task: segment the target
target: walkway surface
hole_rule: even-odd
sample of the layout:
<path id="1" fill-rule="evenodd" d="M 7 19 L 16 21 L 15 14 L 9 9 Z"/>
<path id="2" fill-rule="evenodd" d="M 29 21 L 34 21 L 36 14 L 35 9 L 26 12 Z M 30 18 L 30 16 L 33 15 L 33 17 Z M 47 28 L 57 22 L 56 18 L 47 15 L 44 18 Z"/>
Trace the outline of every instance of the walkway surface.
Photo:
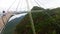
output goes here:
<path id="1" fill-rule="evenodd" d="M 6 26 L 5 27 L 9 27 L 5 29 L 5 31 L 4 32 L 9 31 L 10 30 L 10 32 L 12 32 L 12 30 L 10 30 L 10 28 L 13 29 L 16 25 L 17 24 L 20 23 L 21 19 L 23 19 L 24 17 L 27 13 L 21 14 L 16 12 L 16 13 L 13 12 L 9 12 L 5 14 L 5 16 L 3 16 L 0 18 L 0 34 L 1 33 L 4 27 L 4 24 L 6 24 Z M 7 22 L 7 21 L 10 21 L 12 18 L 15 18 L 14 20 L 11 21 L 11 22 Z M 15 14 L 18 14 L 18 15 L 15 15 Z M 10 16 L 12 16 L 10 19 Z M 14 15 L 13 17 L 12 15 Z M 2 18 L 4 19 L 2 20 Z M 5 22 L 3 23 L 3 21 Z M 6 23 L 8 23 L 6 24 Z M 10 24 L 12 24 L 10 25 Z M 16 18 L 15 17 L 16 17 Z M 8 24 L 8 25 L 7 25 Z M 9 32 L 8 32 L 9 33 Z"/>
<path id="2" fill-rule="evenodd" d="M 7 13 L 3 16 L 1 16 L 0 21 L 0 34 L 4 26 L 4 24 L 6 24 L 8 20 L 12 14 L 13 13 L 9 12 Z M 3 17 L 3 21 L 2 19 Z M 5 23 L 3 23 L 3 22 L 4 22 Z"/>

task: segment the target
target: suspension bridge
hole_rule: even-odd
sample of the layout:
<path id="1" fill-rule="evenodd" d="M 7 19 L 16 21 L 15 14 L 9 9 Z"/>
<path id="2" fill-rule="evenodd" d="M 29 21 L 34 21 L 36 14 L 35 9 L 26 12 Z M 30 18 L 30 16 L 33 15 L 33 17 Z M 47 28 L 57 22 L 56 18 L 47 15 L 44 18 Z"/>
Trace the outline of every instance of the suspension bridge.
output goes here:
<path id="1" fill-rule="evenodd" d="M 26 0 L 27 7 L 28 11 L 20 12 L 22 11 L 17 12 L 20 2 L 19 0 L 16 10 L 16 11 L 13 12 L 13 11 L 10 12 L 9 10 L 15 2 L 17 0 L 15 0 L 7 10 L 7 13 L 5 14 L 3 13 L 1 18 L 0 19 L 0 34 L 3 34 L 3 32 L 6 27 L 6 25 L 9 25 L 7 24 L 12 15 L 16 15 L 26 13 L 28 13 L 31 21 L 31 25 L 33 32 L 33 34 L 36 34 L 34 25 L 33 20 L 31 14 L 31 12 L 35 12 L 36 11 L 31 11 L 29 7 L 29 3 L 28 0 Z M 40 7 L 40 4 L 36 1 L 40 1 L 38 0 L 34 0 L 39 7 Z M 42 12 L 44 10 L 39 10 L 36 12 Z M 16 24 L 16 22 L 14 26 L 13 24 L 13 27 L 11 26 L 13 28 Z M 19 18 L 22 19 L 24 18 Z M 9 12 L 8 13 L 8 11 L 9 11 Z M 7 26 L 7 28 L 8 28 L 8 27 Z"/>

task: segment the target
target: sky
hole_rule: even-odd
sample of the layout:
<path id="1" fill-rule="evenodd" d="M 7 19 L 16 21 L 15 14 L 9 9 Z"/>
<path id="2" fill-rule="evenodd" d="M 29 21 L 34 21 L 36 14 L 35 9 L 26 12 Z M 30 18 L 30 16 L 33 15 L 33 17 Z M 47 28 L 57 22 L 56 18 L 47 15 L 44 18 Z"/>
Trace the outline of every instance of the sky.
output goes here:
<path id="1" fill-rule="evenodd" d="M 11 11 L 12 10 L 12 11 L 16 11 L 16 10 L 18 3 L 20 1 L 19 5 L 17 10 L 20 11 L 21 9 L 22 11 L 27 10 L 27 3 L 26 3 L 26 0 L 16 0 L 16 1 L 15 0 L 0 0 L 0 13 L 2 10 L 5 10 L 5 11 L 9 10 L 8 11 Z M 39 6 L 39 7 L 43 7 L 43 8 L 47 9 L 47 8 L 51 8 L 52 9 L 52 8 L 60 7 L 60 0 L 38 0 L 38 1 L 37 0 L 34 1 L 34 0 L 28 0 L 29 3 L 29 7 L 31 9 L 33 6 Z M 13 2 L 15 3 L 12 5 Z M 11 8 L 8 10 L 9 7 Z M 38 4 L 36 2 L 38 2 Z M 35 1 L 37 1 L 35 2 Z M 38 5 L 38 4 L 40 4 Z M 15 1 L 15 2 L 14 1 Z M 12 5 L 12 6 L 11 5 Z M 39 5 L 40 5 L 40 6 Z M 11 7 L 10 6 L 11 6 Z"/>

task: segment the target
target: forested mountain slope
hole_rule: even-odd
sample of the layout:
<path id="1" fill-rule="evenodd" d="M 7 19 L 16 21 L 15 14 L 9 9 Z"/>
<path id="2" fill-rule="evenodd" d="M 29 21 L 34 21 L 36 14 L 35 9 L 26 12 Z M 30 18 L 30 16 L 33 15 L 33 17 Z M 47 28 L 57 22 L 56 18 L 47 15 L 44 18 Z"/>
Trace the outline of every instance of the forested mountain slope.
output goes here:
<path id="1" fill-rule="evenodd" d="M 36 10 L 34 11 L 38 10 L 37 11 L 39 10 L 44 10 L 41 12 L 34 12 L 32 13 L 32 17 L 33 19 L 36 32 L 36 34 L 60 34 L 60 7 L 58 10 L 57 8 L 53 9 L 42 9 L 44 8 L 41 9 L 41 7 L 40 7 L 34 6 L 36 7 L 33 7 L 31 11 Z M 17 25 L 15 31 L 16 34 L 33 34 L 30 21 L 29 14 L 27 14 L 24 19 L 20 22 L 21 23 Z M 38 9 L 38 8 L 39 8 L 39 9 Z"/>

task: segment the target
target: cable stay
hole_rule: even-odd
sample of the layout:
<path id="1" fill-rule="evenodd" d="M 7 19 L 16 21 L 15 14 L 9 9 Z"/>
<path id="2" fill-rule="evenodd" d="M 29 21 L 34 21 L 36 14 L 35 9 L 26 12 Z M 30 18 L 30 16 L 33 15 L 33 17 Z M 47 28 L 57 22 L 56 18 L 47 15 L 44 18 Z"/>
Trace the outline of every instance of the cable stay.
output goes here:
<path id="1" fill-rule="evenodd" d="M 36 1 L 39 2 L 41 5 L 47 7 L 45 5 L 38 0 Z"/>
<path id="2" fill-rule="evenodd" d="M 40 7 L 41 7 L 37 1 L 35 0 L 34 0 L 36 4 Z"/>
<path id="3" fill-rule="evenodd" d="M 16 0 L 10 5 L 10 6 L 7 10 L 8 12 L 9 10 L 13 5 L 16 1 Z"/>
<path id="4" fill-rule="evenodd" d="M 16 8 L 16 12 L 17 11 L 20 3 L 20 0 L 19 0 L 18 4 Z"/>
<path id="5" fill-rule="evenodd" d="M 32 30 L 33 32 L 33 34 L 36 34 L 34 24 L 32 16 L 31 11 L 29 11 L 30 7 L 29 9 L 29 4 L 28 0 L 26 0 L 27 6 L 27 8 L 29 12 L 28 13 L 30 18 Z"/>

